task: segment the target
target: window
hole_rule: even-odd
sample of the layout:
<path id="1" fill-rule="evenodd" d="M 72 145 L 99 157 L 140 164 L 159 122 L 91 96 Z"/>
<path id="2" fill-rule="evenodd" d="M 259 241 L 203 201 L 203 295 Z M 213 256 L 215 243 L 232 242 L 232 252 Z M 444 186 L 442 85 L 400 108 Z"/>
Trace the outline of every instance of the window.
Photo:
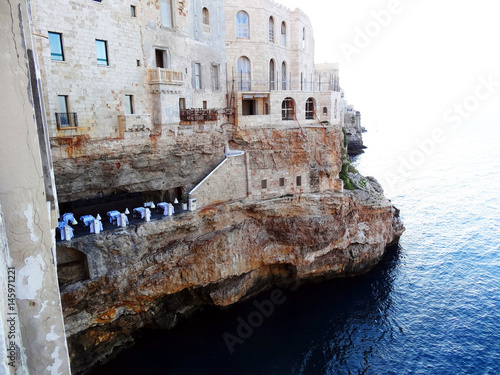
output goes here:
<path id="1" fill-rule="evenodd" d="M 269 20 L 269 42 L 274 43 L 274 21 L 273 17 L 270 17 Z"/>
<path id="2" fill-rule="evenodd" d="M 131 5 L 130 9 L 131 13 L 131 17 L 134 18 L 136 17 L 136 7 L 132 5 Z"/>
<path id="3" fill-rule="evenodd" d="M 238 59 L 237 66 L 238 78 L 237 76 L 239 90 L 248 91 L 251 89 L 251 75 L 250 70 L 251 68 L 250 61 L 247 57 L 243 56 Z"/>
<path id="4" fill-rule="evenodd" d="M 258 113 L 258 103 L 256 100 L 250 99 L 243 99 L 242 102 L 242 115 L 244 116 L 257 115 Z"/>
<path id="5" fill-rule="evenodd" d="M 134 113 L 133 102 L 133 96 L 131 95 L 125 95 L 126 115 L 127 114 L 132 114 Z"/>
<path id="6" fill-rule="evenodd" d="M 285 178 L 279 178 L 279 187 L 284 187 L 285 185 Z"/>
<path id="7" fill-rule="evenodd" d="M 328 114 L 328 110 L 327 107 L 323 107 L 323 115 L 327 115 Z"/>
<path id="8" fill-rule="evenodd" d="M 282 105 L 282 120 L 293 120 L 294 118 L 294 101 L 292 98 L 288 97 L 283 100 Z"/>
<path id="9" fill-rule="evenodd" d="M 161 16 L 161 23 L 163 27 L 173 28 L 172 7 L 171 0 L 161 0 L 161 10 L 160 8 Z"/>
<path id="10" fill-rule="evenodd" d="M 335 99 L 334 110 L 334 118 L 337 118 L 337 99 Z"/>
<path id="11" fill-rule="evenodd" d="M 268 115 L 270 114 L 269 109 L 269 103 L 265 103 L 264 105 L 264 109 L 265 113 L 263 114 Z"/>
<path id="12" fill-rule="evenodd" d="M 207 8 L 203 8 L 202 13 L 203 23 L 204 25 L 208 25 L 210 24 L 209 17 L 209 12 Z"/>
<path id="13" fill-rule="evenodd" d="M 302 185 L 302 181 L 301 176 L 297 176 L 296 179 L 296 186 L 298 187 Z"/>
<path id="14" fill-rule="evenodd" d="M 70 128 L 77 127 L 77 118 L 76 113 L 70 113 L 68 105 L 68 97 L 65 95 L 59 95 L 58 100 L 59 112 L 55 113 L 57 126 L 59 128 Z"/>
<path id="15" fill-rule="evenodd" d="M 300 87 L 301 92 L 304 88 L 303 85 L 304 87 L 303 73 L 301 72 Z"/>
<path id="16" fill-rule="evenodd" d="M 282 90 L 287 90 L 287 69 L 286 64 L 284 61 L 282 64 Z"/>
<path id="17" fill-rule="evenodd" d="M 314 119 L 314 99 L 312 98 L 308 98 L 306 102 L 305 112 L 305 116 L 306 120 L 310 120 Z"/>
<path id="18" fill-rule="evenodd" d="M 261 180 L 261 189 L 267 189 L 267 180 L 263 179 L 265 180 Z"/>
<path id="19" fill-rule="evenodd" d="M 184 110 L 186 109 L 186 105 L 185 98 L 179 98 L 179 108 L 180 110 Z"/>
<path id="20" fill-rule="evenodd" d="M 107 46 L 107 42 L 103 40 L 96 40 L 97 64 L 100 65 L 109 65 L 108 59 Z"/>
<path id="21" fill-rule="evenodd" d="M 271 90 L 275 90 L 275 63 L 273 59 L 271 59 L 269 65 L 269 89 Z"/>
<path id="22" fill-rule="evenodd" d="M 155 49 L 156 67 L 161 68 L 169 69 L 171 68 L 171 64 L 170 53 L 168 49 Z"/>
<path id="23" fill-rule="evenodd" d="M 306 30 L 304 26 L 303 30 L 302 39 L 302 49 L 305 49 L 306 41 Z"/>
<path id="24" fill-rule="evenodd" d="M 51 55 L 51 59 L 55 61 L 64 61 L 64 58 L 62 42 L 62 34 L 53 32 L 48 32 L 50 48 Z"/>
<path id="25" fill-rule="evenodd" d="M 203 109 L 207 109 L 207 101 L 203 101 Z"/>
<path id="26" fill-rule="evenodd" d="M 201 67 L 201 64 L 199 63 L 194 63 L 194 69 L 193 78 L 194 80 L 193 85 L 194 89 L 201 89 L 202 87 Z"/>
<path id="27" fill-rule="evenodd" d="M 249 38 L 249 17 L 247 13 L 243 11 L 239 11 L 236 16 L 237 27 L 236 28 L 236 37 L 239 38 Z"/>
<path id="28" fill-rule="evenodd" d="M 220 65 L 216 64 L 213 64 L 212 67 L 212 76 L 213 90 L 220 90 L 220 81 L 219 77 Z"/>
<path id="29" fill-rule="evenodd" d="M 63 126 L 69 126 L 68 103 L 67 96 L 63 95 L 64 96 L 58 96 L 59 111 L 60 117 L 60 125 Z"/>
<path id="30" fill-rule="evenodd" d="M 138 68 L 139 67 L 141 66 L 141 61 L 140 60 L 136 60 Z"/>
<path id="31" fill-rule="evenodd" d="M 284 22 L 282 22 L 281 27 L 281 45 L 286 46 L 286 23 Z"/>

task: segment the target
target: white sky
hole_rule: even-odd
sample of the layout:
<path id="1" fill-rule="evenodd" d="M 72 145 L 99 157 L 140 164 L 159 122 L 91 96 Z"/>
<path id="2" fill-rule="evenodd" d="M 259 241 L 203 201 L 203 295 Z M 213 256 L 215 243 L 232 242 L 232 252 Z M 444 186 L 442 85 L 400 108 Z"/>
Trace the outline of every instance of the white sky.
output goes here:
<path id="1" fill-rule="evenodd" d="M 369 126 L 370 122 L 388 122 L 401 127 L 421 126 L 427 127 L 443 121 L 443 114 L 456 104 L 462 104 L 471 95 L 475 95 L 476 87 L 481 84 L 479 79 L 491 77 L 493 81 L 499 83 L 486 100 L 484 88 L 478 108 L 470 112 L 470 117 L 500 117 L 500 2 L 496 0 L 336 0 L 329 1 L 310 0 L 277 0 L 291 9 L 299 7 L 310 17 L 314 29 L 316 62 L 340 62 L 341 85 L 346 93 L 346 97 L 362 114 L 363 124 Z M 359 47 L 354 41 L 358 29 L 365 30 L 371 26 L 372 33 L 367 46 L 359 48 L 359 53 L 350 55 L 350 63 L 341 49 L 341 44 Z M 398 4 L 399 14 L 392 14 L 386 25 L 377 30 L 372 12 L 388 11 L 392 2 Z"/>

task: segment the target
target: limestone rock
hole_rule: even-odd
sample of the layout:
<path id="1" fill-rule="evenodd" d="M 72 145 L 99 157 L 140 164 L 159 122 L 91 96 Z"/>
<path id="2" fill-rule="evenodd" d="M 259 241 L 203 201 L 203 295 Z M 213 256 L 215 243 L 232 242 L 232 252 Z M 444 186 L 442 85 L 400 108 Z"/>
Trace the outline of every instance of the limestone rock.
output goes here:
<path id="1" fill-rule="evenodd" d="M 342 193 L 326 192 L 319 194 L 305 194 L 264 200 L 244 201 L 207 207 L 195 212 L 182 214 L 171 219 L 139 224 L 98 235 L 75 238 L 65 245 L 86 253 L 93 278 L 62 287 L 61 291 L 73 371 L 77 373 L 105 359 L 119 348 L 129 344 L 133 333 L 142 327 L 172 328 L 180 318 L 188 316 L 204 305 L 226 306 L 249 297 L 272 286 L 295 282 L 361 274 L 371 269 L 383 255 L 386 245 L 394 243 L 404 230 L 397 211 L 383 195 L 368 194 L 365 189 Z"/>

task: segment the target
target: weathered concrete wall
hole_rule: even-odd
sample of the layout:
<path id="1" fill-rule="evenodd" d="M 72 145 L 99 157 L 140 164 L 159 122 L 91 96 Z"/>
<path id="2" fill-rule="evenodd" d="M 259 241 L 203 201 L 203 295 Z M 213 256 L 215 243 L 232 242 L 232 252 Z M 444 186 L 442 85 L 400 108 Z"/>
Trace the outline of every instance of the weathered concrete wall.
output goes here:
<path id="1" fill-rule="evenodd" d="M 245 154 L 237 156 L 229 156 L 205 179 L 189 194 L 190 198 L 197 198 L 197 207 L 202 207 L 211 204 L 246 198 L 247 196 L 247 171 L 245 159 Z"/>
<path id="2" fill-rule="evenodd" d="M 69 374 L 70 370 L 56 271 L 54 228 L 56 223 L 55 212 L 51 209 L 56 192 L 49 189 L 51 184 L 44 184 L 45 177 L 50 175 L 51 166 L 46 155 L 42 158 L 40 145 L 45 143 L 43 117 L 38 114 L 40 99 L 35 95 L 38 90 L 36 73 L 38 65 L 33 57 L 36 51 L 32 36 L 33 30 L 30 17 L 29 1 L 12 0 L 0 3 L 0 29 L 3 37 L 0 42 L 2 53 L 0 59 L 1 64 L 0 77 L 3 87 L 0 93 L 1 128 L 2 132 L 0 151 L 0 202 L 8 248 L 2 243 L 2 256 L 15 275 L 15 285 L 9 293 L 14 295 L 18 314 L 11 316 L 19 323 L 16 341 L 17 351 L 13 366 L 9 366 L 10 373 L 23 374 L 43 374 L 48 373 Z M 7 271 L 3 266 L 0 272 Z"/>

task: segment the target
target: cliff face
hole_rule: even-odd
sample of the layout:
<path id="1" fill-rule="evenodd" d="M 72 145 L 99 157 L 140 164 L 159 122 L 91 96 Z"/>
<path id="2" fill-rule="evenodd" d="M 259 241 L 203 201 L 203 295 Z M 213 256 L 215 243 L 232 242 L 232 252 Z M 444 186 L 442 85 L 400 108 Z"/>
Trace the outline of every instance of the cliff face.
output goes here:
<path id="1" fill-rule="evenodd" d="M 166 132 L 162 135 L 149 134 L 145 132 L 127 133 L 127 139 L 112 139 L 90 140 L 85 137 L 54 138 L 51 145 L 54 162 L 54 170 L 59 202 L 66 202 L 92 196 L 101 191 L 120 191 L 131 192 L 156 191 L 161 192 L 175 187 L 191 185 L 204 177 L 222 160 L 224 147 L 232 133 L 221 131 L 208 131 L 192 126 L 185 126 L 176 135 Z"/>
<path id="2" fill-rule="evenodd" d="M 344 127 L 346 134 L 348 155 L 356 155 L 364 152 L 365 147 L 363 143 L 362 133 L 366 130 L 361 126 L 360 112 L 349 111 L 344 114 Z"/>
<path id="3" fill-rule="evenodd" d="M 253 295 L 271 286 L 301 280 L 347 276 L 367 272 L 382 257 L 386 245 L 396 241 L 405 229 L 396 214 L 396 209 L 384 198 L 375 182 L 368 180 L 364 189 L 353 192 L 296 195 L 258 201 L 247 200 L 204 208 L 198 211 L 181 214 L 172 218 L 132 226 L 92 236 L 76 238 L 65 244 L 86 254 L 94 277 L 90 280 L 71 284 L 61 289 L 64 313 L 73 371 L 79 372 L 104 359 L 116 348 L 130 340 L 131 333 L 142 327 L 157 327 L 168 328 L 174 326 L 180 317 L 187 316 L 203 305 L 226 306 Z"/>

